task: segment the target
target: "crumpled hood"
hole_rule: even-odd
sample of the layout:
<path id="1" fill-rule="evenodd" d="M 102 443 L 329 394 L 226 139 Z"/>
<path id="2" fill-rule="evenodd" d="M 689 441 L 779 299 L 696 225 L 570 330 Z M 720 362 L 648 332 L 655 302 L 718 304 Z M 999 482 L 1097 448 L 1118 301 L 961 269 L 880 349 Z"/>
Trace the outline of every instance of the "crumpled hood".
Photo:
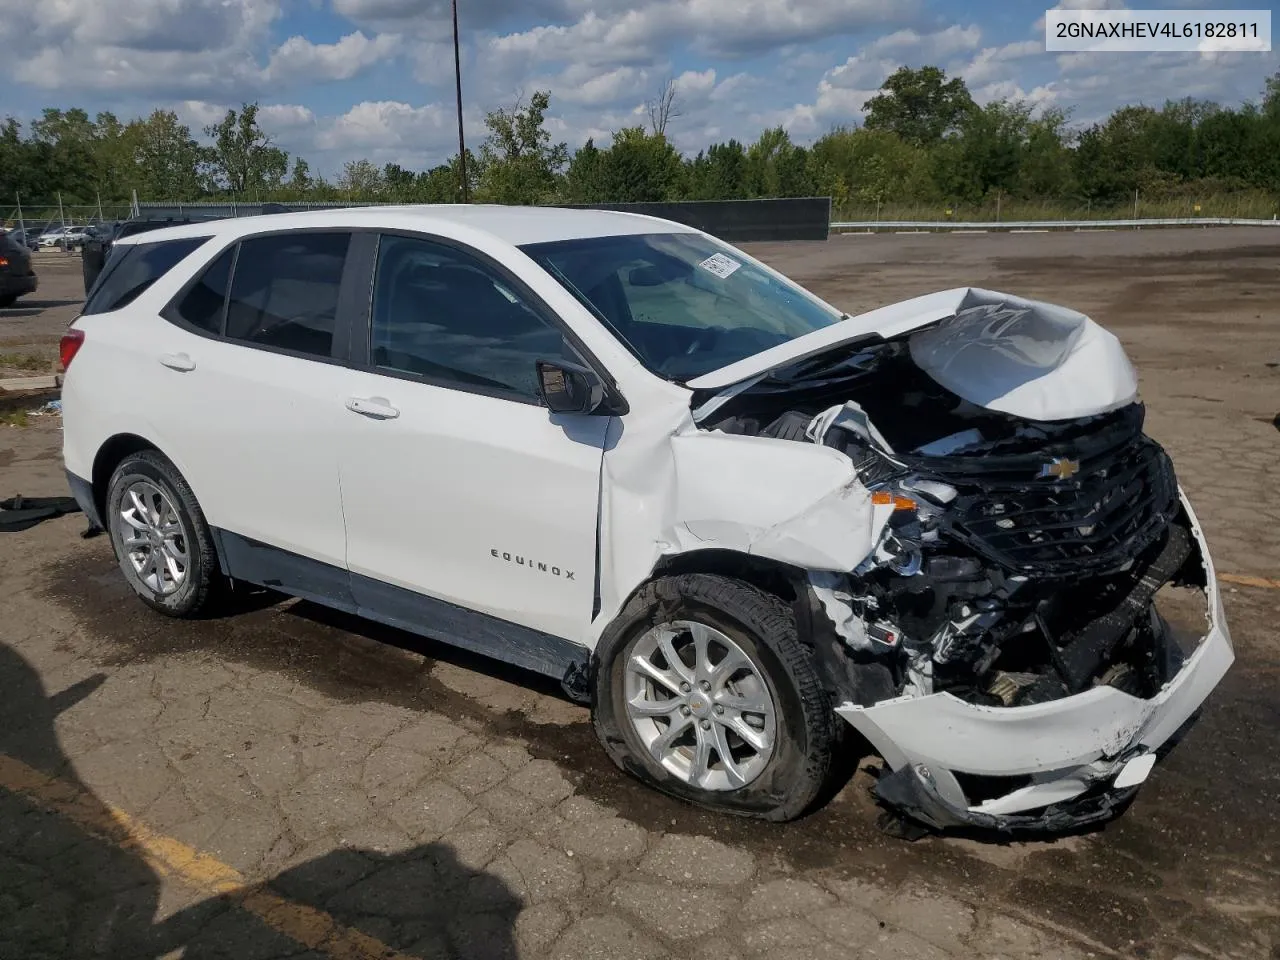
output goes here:
<path id="1" fill-rule="evenodd" d="M 1137 399 L 1137 376 L 1117 338 L 1083 314 L 1064 307 L 977 288 L 956 288 L 886 306 L 803 336 L 688 382 L 693 389 L 739 391 L 776 369 L 866 337 L 892 339 L 908 335 L 912 360 L 941 385 L 967 401 L 993 410 L 1038 421 L 1064 420 L 1102 414 L 1127 405 Z"/>

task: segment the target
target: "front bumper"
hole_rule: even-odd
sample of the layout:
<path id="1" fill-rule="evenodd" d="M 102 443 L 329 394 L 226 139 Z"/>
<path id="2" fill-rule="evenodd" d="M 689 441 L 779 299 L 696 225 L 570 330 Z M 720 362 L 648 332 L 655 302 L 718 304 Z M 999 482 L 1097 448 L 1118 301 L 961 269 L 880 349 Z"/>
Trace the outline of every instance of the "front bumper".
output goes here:
<path id="1" fill-rule="evenodd" d="M 884 758 L 892 772 L 883 776 L 875 791 L 883 802 L 935 828 L 963 825 L 992 829 L 1026 828 L 1060 830 L 1106 819 L 1124 808 L 1150 770 L 1151 759 L 1138 759 L 1172 745 L 1232 664 L 1234 656 L 1213 567 L 1199 524 L 1184 496 L 1183 501 L 1206 576 L 1208 631 L 1177 673 L 1153 698 L 1144 700 L 1107 685 L 1051 702 L 1010 709 L 970 704 L 948 693 L 890 699 L 867 707 L 846 703 L 836 709 Z M 966 775 L 988 778 L 1011 778 L 1009 791 L 973 802 L 961 784 Z"/>

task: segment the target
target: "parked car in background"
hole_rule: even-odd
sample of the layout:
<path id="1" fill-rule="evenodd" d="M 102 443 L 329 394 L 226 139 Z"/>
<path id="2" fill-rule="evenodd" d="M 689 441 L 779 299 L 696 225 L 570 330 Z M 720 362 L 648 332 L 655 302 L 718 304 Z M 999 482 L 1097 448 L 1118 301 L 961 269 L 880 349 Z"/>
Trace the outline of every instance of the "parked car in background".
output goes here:
<path id="1" fill-rule="evenodd" d="M 214 218 L 187 217 L 173 218 L 157 218 L 139 217 L 133 219 L 97 225 L 91 228 L 91 234 L 84 243 L 82 249 L 82 270 L 84 289 L 87 296 L 98 277 L 110 253 L 113 244 L 120 239 L 167 227 L 207 221 Z"/>
<path id="2" fill-rule="evenodd" d="M 32 265 L 32 254 L 26 245 L 15 240 L 11 231 L 0 235 L 0 308 L 6 308 L 12 305 L 20 296 L 34 292 L 38 286 L 38 279 Z"/>
<path id="3" fill-rule="evenodd" d="M 27 248 L 28 250 L 35 251 L 39 249 L 39 238 L 29 230 L 19 229 L 7 231 L 7 235 L 15 242 Z"/>
<path id="4" fill-rule="evenodd" d="M 93 227 L 87 226 L 75 226 L 68 229 L 64 235 L 63 242 L 69 249 L 79 249 L 92 235 Z"/>
<path id="5" fill-rule="evenodd" d="M 46 227 L 38 236 L 38 242 L 41 248 L 46 248 L 51 247 L 61 243 L 65 235 L 70 228 L 62 226 Z"/>
<path id="6" fill-rule="evenodd" d="M 569 694 L 590 704 L 600 745 L 620 768 L 658 789 L 717 810 L 778 821 L 798 817 L 821 797 L 842 752 L 869 742 L 886 763 L 874 789 L 881 803 L 924 826 L 1065 831 L 1119 815 L 1235 659 L 1208 544 L 1165 451 L 1146 434 L 1136 375 L 1118 339 L 1080 312 L 974 287 L 942 291 L 849 317 L 741 250 L 681 224 L 616 211 L 453 205 L 332 210 L 195 224 L 118 241 L 82 312 L 62 340 L 65 467 L 78 504 L 109 536 L 123 577 L 142 602 L 172 617 L 200 616 L 237 582 L 262 585 L 461 646 L 558 679 Z"/>

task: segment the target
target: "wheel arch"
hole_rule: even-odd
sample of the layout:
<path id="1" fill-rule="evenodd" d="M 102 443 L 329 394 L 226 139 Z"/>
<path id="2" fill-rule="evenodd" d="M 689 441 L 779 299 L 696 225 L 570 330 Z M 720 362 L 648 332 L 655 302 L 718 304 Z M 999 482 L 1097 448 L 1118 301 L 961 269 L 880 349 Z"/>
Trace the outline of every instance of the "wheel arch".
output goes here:
<path id="1" fill-rule="evenodd" d="M 810 650 L 827 692 L 836 699 L 860 702 L 867 697 L 866 686 L 870 680 L 879 689 L 879 676 L 867 677 L 866 666 L 853 661 L 809 583 L 808 570 L 772 558 L 747 554 L 731 549 L 707 548 L 663 556 L 644 579 L 637 584 L 615 612 L 615 618 L 627 609 L 633 598 L 651 583 L 665 577 L 687 574 L 712 574 L 740 580 L 776 598 L 790 607 L 796 621 L 799 638 Z M 613 619 L 600 625 L 601 635 L 609 626 Z M 596 664 L 596 652 L 593 648 L 591 658 L 593 669 Z"/>
<path id="2" fill-rule="evenodd" d="M 90 481 L 94 504 L 99 517 L 106 523 L 106 500 L 112 476 L 117 468 L 128 456 L 148 450 L 167 456 L 156 444 L 142 436 L 131 433 L 119 433 L 108 438 L 99 448 L 93 460 Z"/>
<path id="3" fill-rule="evenodd" d="M 649 576 L 633 590 L 632 595 L 650 582 L 663 577 L 684 574 L 715 574 L 743 581 L 792 605 L 807 589 L 807 573 L 798 567 L 766 557 L 753 556 L 729 549 L 712 548 L 689 551 L 662 557 L 654 567 Z"/>

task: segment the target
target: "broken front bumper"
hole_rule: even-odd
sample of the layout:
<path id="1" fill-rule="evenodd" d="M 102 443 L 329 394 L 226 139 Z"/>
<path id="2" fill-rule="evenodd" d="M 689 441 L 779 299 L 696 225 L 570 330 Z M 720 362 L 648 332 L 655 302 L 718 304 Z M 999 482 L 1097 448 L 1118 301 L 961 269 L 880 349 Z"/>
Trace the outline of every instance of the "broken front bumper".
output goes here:
<path id="1" fill-rule="evenodd" d="M 966 825 L 992 829 L 1023 828 L 1060 830 L 1102 820 L 1123 808 L 1149 773 L 1155 754 L 1186 726 L 1233 662 L 1234 656 L 1212 563 L 1197 520 L 1183 497 L 1205 571 L 1208 631 L 1177 673 L 1152 699 L 1141 699 L 1106 685 L 1054 701 L 1021 707 L 1004 708 L 970 704 L 946 692 L 920 697 L 901 697 L 866 707 L 846 703 L 835 710 L 870 741 L 891 769 L 875 790 L 882 801 L 915 819 L 937 828 Z M 980 782 L 985 798 L 971 797 Z"/>

